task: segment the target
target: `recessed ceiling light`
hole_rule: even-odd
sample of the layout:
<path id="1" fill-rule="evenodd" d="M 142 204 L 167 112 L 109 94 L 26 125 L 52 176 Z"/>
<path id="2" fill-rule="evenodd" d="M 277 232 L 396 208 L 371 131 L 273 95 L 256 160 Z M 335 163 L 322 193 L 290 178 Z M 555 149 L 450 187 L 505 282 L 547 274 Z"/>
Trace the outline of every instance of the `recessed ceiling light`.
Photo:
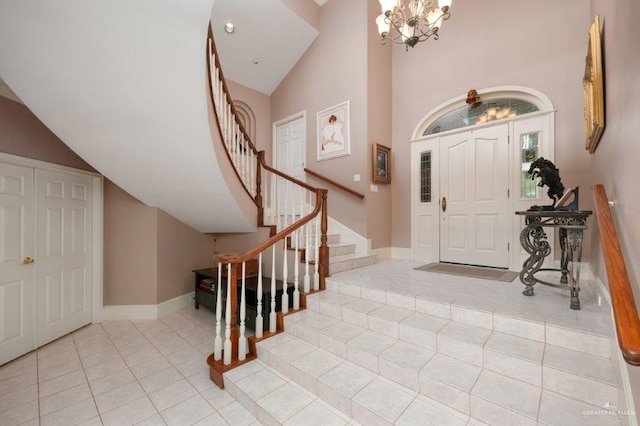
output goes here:
<path id="1" fill-rule="evenodd" d="M 232 34 L 235 31 L 234 24 L 230 22 L 227 22 L 225 25 L 224 29 L 228 34 Z"/>
<path id="2" fill-rule="evenodd" d="M 254 58 L 253 63 L 257 65 L 258 63 L 259 65 L 259 60 L 257 59 L 255 59 Z"/>

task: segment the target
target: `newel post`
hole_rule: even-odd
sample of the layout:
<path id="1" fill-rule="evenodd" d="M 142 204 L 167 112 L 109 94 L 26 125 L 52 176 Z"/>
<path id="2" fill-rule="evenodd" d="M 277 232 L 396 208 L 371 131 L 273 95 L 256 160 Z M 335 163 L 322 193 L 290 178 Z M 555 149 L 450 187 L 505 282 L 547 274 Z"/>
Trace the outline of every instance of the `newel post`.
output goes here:
<path id="1" fill-rule="evenodd" d="M 325 277 L 330 276 L 329 271 L 329 253 L 327 244 L 328 236 L 327 238 L 328 226 L 327 205 L 328 191 L 325 189 L 320 189 L 322 199 L 321 222 L 321 241 L 319 254 L 320 272 L 321 270 L 320 281 L 320 289 L 325 291 Z"/>
<path id="2" fill-rule="evenodd" d="M 230 337 L 232 350 L 231 351 L 231 363 L 238 360 L 238 351 L 239 331 L 237 326 L 238 322 L 238 291 L 237 287 L 238 275 L 238 271 L 237 254 L 222 254 L 217 257 L 227 272 L 227 288 L 231 291 L 228 291 L 227 296 L 229 302 L 230 312 L 225 311 L 225 315 L 230 315 Z M 230 271 L 228 267 L 230 263 L 231 265 Z"/>
<path id="3" fill-rule="evenodd" d="M 255 201 L 258 207 L 258 221 L 257 219 L 258 226 L 264 226 L 264 211 L 263 198 L 261 193 L 262 177 L 262 163 L 264 158 L 265 150 L 257 152 L 256 180 L 256 190 Z"/>

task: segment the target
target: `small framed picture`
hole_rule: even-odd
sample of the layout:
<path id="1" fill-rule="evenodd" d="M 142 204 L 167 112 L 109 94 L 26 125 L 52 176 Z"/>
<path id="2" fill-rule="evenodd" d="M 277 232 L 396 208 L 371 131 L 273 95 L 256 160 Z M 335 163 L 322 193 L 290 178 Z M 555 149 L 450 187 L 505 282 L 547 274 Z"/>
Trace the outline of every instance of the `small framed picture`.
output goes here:
<path id="1" fill-rule="evenodd" d="M 373 156 L 372 160 L 373 180 L 374 183 L 389 184 L 391 183 L 391 149 L 383 145 L 377 143 L 373 143 Z"/>
<path id="2" fill-rule="evenodd" d="M 350 155 L 350 102 L 346 101 L 342 103 L 321 111 L 317 113 L 317 160 L 320 161 Z"/>

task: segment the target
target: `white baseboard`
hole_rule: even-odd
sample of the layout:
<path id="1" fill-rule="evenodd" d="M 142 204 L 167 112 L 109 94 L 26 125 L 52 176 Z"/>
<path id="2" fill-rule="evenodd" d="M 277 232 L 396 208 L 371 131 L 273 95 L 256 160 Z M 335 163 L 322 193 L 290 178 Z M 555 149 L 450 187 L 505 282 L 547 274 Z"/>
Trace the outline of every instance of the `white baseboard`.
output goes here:
<path id="1" fill-rule="evenodd" d="M 157 311 L 157 305 L 106 305 L 104 308 L 104 320 L 153 320 L 158 318 Z"/>
<path id="2" fill-rule="evenodd" d="M 110 305 L 104 306 L 104 320 L 155 320 L 185 307 L 190 304 L 194 296 L 194 292 L 191 292 L 164 302 L 158 305 Z"/>
<path id="3" fill-rule="evenodd" d="M 408 260 L 413 260 L 414 256 L 412 248 L 392 247 L 391 248 L 391 254 L 393 259 Z"/>
<path id="4" fill-rule="evenodd" d="M 374 249 L 370 250 L 370 254 L 378 255 L 377 256 L 377 260 L 387 260 L 392 259 L 392 248 L 390 247 L 386 247 L 382 248 Z"/>
<path id="5" fill-rule="evenodd" d="M 157 306 L 158 319 L 164 316 L 177 311 L 183 308 L 193 304 L 193 300 L 195 296 L 195 292 L 189 292 L 189 293 L 182 295 L 162 303 Z"/>

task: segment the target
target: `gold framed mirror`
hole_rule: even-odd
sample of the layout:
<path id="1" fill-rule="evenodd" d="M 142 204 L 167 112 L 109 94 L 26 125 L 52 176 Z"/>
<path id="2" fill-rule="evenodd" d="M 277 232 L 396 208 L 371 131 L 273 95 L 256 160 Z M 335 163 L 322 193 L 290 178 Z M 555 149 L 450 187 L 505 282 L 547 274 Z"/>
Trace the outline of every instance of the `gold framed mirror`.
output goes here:
<path id="1" fill-rule="evenodd" d="M 585 71 L 583 79 L 584 97 L 584 114 L 586 129 L 586 134 L 585 147 L 590 154 L 595 151 L 605 126 L 604 115 L 604 100 L 602 58 L 599 15 L 596 15 L 589 32 L 589 41 L 585 63 Z"/>

